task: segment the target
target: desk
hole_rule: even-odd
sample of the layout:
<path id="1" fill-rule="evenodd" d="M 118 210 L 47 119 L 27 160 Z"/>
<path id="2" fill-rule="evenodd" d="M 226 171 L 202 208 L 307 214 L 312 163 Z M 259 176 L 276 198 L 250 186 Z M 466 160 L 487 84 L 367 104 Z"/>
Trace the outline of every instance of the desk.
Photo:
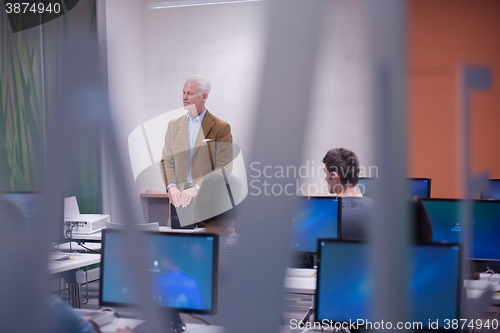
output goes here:
<path id="1" fill-rule="evenodd" d="M 115 318 L 114 321 L 109 324 L 102 326 L 101 329 L 102 333 L 115 333 L 116 329 L 121 328 L 129 327 L 134 328 L 143 322 L 143 320 L 136 319 L 122 318 Z M 193 333 L 191 332 L 200 333 L 224 333 L 224 328 L 219 326 L 196 324 L 187 323 L 185 333 Z"/>
<path id="2" fill-rule="evenodd" d="M 87 234 L 73 234 L 73 239 L 78 240 L 99 241 L 101 241 L 102 237 L 102 233 L 103 232 L 99 231 L 94 233 L 86 235 Z M 203 230 L 203 228 L 193 229 L 173 229 L 170 227 L 164 226 L 160 226 L 159 228 L 161 232 L 167 232 L 186 233 L 190 233 Z"/>
<path id="3" fill-rule="evenodd" d="M 51 261 L 48 266 L 50 274 L 56 274 L 70 271 L 75 270 L 79 268 L 98 263 L 100 263 L 101 254 L 87 254 L 83 253 L 76 255 L 73 259 L 62 262 L 55 262 Z"/>
<path id="4" fill-rule="evenodd" d="M 80 308 L 81 304 L 80 291 L 80 286 L 76 278 L 76 272 L 79 268 L 98 263 L 100 263 L 101 258 L 101 254 L 78 254 L 73 259 L 62 262 L 49 262 L 48 267 L 49 273 L 64 278 L 68 285 L 69 295 L 69 304 L 75 308 Z M 51 254 L 51 259 L 53 258 Z"/>
<path id="5" fill-rule="evenodd" d="M 294 277 L 286 276 L 284 282 L 285 292 L 290 293 L 296 294 L 315 295 L 316 291 L 316 277 Z"/>
<path id="6" fill-rule="evenodd" d="M 77 240 L 83 240 L 87 241 L 100 242 L 102 238 L 102 234 L 101 231 L 96 232 L 91 234 L 74 234 L 72 235 L 72 239 Z"/>
<path id="7" fill-rule="evenodd" d="M 79 251 L 86 252 L 87 250 L 76 242 L 71 242 L 71 246 L 70 247 L 70 242 L 66 242 L 68 243 L 65 243 L 53 245 L 53 248 L 58 251 L 67 252 Z M 91 250 L 96 251 L 100 251 L 101 249 L 101 244 L 99 241 L 98 243 L 94 242 L 85 242 L 84 246 Z"/>
<path id="8" fill-rule="evenodd" d="M 466 290 L 464 289 L 467 294 L 467 302 L 465 306 L 465 317 L 469 319 L 477 319 L 485 308 L 490 305 L 500 304 L 500 293 L 492 293 L 491 289 L 483 290 L 470 289 Z M 285 285 L 285 292 L 296 294 L 313 295 L 313 306 L 314 304 L 314 299 L 316 292 L 316 277 L 301 277 L 285 276 L 284 287 Z"/>
<path id="9" fill-rule="evenodd" d="M 166 226 L 169 218 L 169 200 L 166 192 L 159 192 L 147 191 L 140 194 L 141 204 L 143 211 L 144 221 L 151 222 L 159 222 L 160 225 Z"/>

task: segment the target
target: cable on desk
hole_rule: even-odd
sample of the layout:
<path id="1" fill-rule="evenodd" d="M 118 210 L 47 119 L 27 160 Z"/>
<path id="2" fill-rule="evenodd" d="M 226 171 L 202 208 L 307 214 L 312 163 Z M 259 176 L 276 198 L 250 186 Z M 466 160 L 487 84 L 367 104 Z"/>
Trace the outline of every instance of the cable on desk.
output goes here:
<path id="1" fill-rule="evenodd" d="M 76 224 L 77 223 L 71 223 L 71 227 L 65 231 L 65 237 L 68 238 L 69 238 L 70 246 L 70 253 L 72 250 L 72 235 L 73 229 Z M 69 223 L 69 222 L 65 222 L 67 226 Z"/>
<path id="2" fill-rule="evenodd" d="M 204 323 L 209 326 L 210 325 L 207 321 L 192 314 L 188 314 L 195 319 L 196 319 Z"/>
<path id="3" fill-rule="evenodd" d="M 100 252 L 95 250 L 93 250 L 83 245 L 85 242 L 80 240 L 80 241 L 77 242 L 78 245 L 82 247 L 86 250 L 93 253 L 100 254 Z"/>

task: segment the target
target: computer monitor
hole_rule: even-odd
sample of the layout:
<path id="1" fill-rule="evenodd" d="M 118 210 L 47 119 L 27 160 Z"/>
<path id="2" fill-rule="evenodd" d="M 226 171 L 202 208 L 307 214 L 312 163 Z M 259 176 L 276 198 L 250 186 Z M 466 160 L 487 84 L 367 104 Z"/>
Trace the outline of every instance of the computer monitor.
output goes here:
<path id="1" fill-rule="evenodd" d="M 431 178 L 407 178 L 409 189 L 408 194 L 414 196 L 421 198 L 430 198 L 431 194 Z M 360 177 L 358 181 L 358 185 L 364 197 L 365 196 L 373 198 L 374 188 L 374 182 L 375 178 L 370 178 Z"/>
<path id="2" fill-rule="evenodd" d="M 473 258 L 477 260 L 494 261 L 500 261 L 500 200 L 476 200 L 474 203 L 473 214 L 474 218 L 473 229 L 473 245 L 472 243 Z"/>
<path id="3" fill-rule="evenodd" d="M 474 200 L 472 205 L 473 223 L 473 231 L 472 258 L 477 260 L 500 261 L 500 200 Z M 460 242 L 462 228 L 460 224 L 461 205 L 462 201 L 458 199 L 422 199 L 429 217 L 433 231 L 433 241 L 440 242 Z"/>
<path id="4" fill-rule="evenodd" d="M 292 223 L 293 227 L 292 244 L 292 251 L 296 252 L 315 253 L 317 249 L 317 242 L 318 238 L 339 238 L 341 230 L 341 198 L 327 197 L 301 197 L 297 211 Z"/>
<path id="5" fill-rule="evenodd" d="M 462 228 L 460 224 L 460 200 L 456 199 L 422 199 L 423 203 L 428 215 L 432 227 L 433 241 L 438 242 L 461 242 L 461 234 Z"/>
<path id="6" fill-rule="evenodd" d="M 500 179 L 489 179 L 488 185 L 488 189 L 484 192 L 481 193 L 481 199 L 494 200 L 500 200 Z"/>
<path id="7" fill-rule="evenodd" d="M 316 321 L 320 323 L 327 322 L 341 323 L 356 322 L 360 319 L 365 320 L 365 328 L 370 329 L 366 321 L 379 323 L 385 318 L 379 318 L 376 313 L 371 312 L 370 306 L 373 302 L 374 281 L 372 267 L 369 261 L 369 245 L 365 243 L 327 239 L 320 239 L 318 243 L 319 263 L 318 267 L 316 297 L 315 301 Z M 438 322 L 438 329 L 447 329 L 446 323 L 459 318 L 461 281 L 460 276 L 460 246 L 456 244 L 430 244 L 411 246 L 410 256 L 411 260 L 408 285 L 410 312 L 410 319 L 412 323 L 422 323 L 422 327 L 415 326 L 411 329 L 428 329 L 429 322 Z"/>
<path id="8" fill-rule="evenodd" d="M 406 180 L 408 180 L 410 191 L 410 195 L 415 196 L 421 198 L 430 198 L 431 196 L 431 178 L 409 178 Z"/>
<path id="9" fill-rule="evenodd" d="M 178 312 L 212 315 L 216 313 L 218 256 L 219 237 L 215 234 L 199 233 L 140 232 L 139 236 L 144 238 L 143 243 L 148 245 L 144 249 L 144 257 L 149 259 L 148 272 L 151 284 L 149 287 L 151 300 L 168 313 L 178 317 Z M 118 230 L 105 230 L 102 235 L 102 248 L 100 272 L 100 284 L 99 301 L 101 306 L 133 307 L 138 306 L 138 298 L 136 285 L 132 278 L 132 267 L 126 249 L 125 232 Z"/>

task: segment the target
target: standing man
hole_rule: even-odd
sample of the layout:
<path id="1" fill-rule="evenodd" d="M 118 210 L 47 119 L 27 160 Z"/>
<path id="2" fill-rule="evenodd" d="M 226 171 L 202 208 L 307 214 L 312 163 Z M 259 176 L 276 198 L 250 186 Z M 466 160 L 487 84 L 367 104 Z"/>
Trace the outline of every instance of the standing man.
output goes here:
<path id="1" fill-rule="evenodd" d="M 231 146 L 232 142 L 231 128 L 229 124 L 211 114 L 205 107 L 205 103 L 208 97 L 211 87 L 209 80 L 201 76 L 193 75 L 187 78 L 183 90 L 183 104 L 187 114 L 170 121 L 167 128 L 160 166 L 162 175 L 168 196 L 173 206 L 171 211 L 175 211 L 175 207 L 187 207 L 197 194 L 202 184 L 203 177 L 218 168 L 228 168 L 233 158 Z"/>

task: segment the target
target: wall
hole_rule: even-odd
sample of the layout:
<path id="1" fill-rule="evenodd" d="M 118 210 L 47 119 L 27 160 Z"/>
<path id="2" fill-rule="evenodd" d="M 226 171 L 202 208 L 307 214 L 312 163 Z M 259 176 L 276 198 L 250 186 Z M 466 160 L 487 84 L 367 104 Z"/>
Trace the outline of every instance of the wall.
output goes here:
<path id="1" fill-rule="evenodd" d="M 128 135 L 133 129 L 146 120 L 145 111 L 144 57 L 143 42 L 143 18 L 141 14 L 143 3 L 135 0 L 105 0 L 105 25 L 101 33 L 105 34 L 106 45 L 110 110 L 114 123 L 118 147 L 122 157 L 121 161 L 112 161 L 108 159 L 109 153 L 104 150 L 103 154 L 104 166 L 103 179 L 105 183 L 103 187 L 104 197 L 104 211 L 110 214 L 113 222 L 122 223 L 124 219 L 120 215 L 120 198 L 114 179 L 113 169 L 121 165 L 127 175 L 128 187 L 132 190 L 130 194 L 132 202 L 136 204 L 136 209 L 140 210 L 139 194 L 140 190 L 135 184 L 132 173 L 127 144 Z"/>
<path id="2" fill-rule="evenodd" d="M 146 116 L 150 118 L 181 106 L 181 89 L 186 76 L 197 73 L 211 79 L 212 91 L 207 102 L 207 108 L 231 124 L 235 143 L 241 146 L 243 154 L 248 150 L 252 132 L 256 102 L 255 98 L 261 74 L 261 62 L 266 41 L 263 13 L 265 2 L 151 10 L 144 7 L 144 43 L 146 98 Z M 347 147 L 357 152 L 364 166 L 372 165 L 371 146 L 371 110 L 367 59 L 368 55 L 364 13 L 360 1 L 331 2 L 327 21 L 324 26 L 323 42 L 320 49 L 314 83 L 311 88 L 313 94 L 306 137 L 308 138 L 303 147 L 297 147 L 297 153 L 303 152 L 301 165 L 307 168 L 307 177 L 301 181 L 312 186 L 308 188 L 312 194 L 326 193 L 321 161 L 327 150 L 337 147 Z M 256 176 L 266 166 L 256 164 L 253 169 L 246 170 L 249 176 Z M 286 110 L 282 110 L 283 117 L 294 117 Z M 296 184 L 291 171 L 286 177 Z M 278 166 L 271 166 L 274 174 Z M 256 161 L 244 161 L 248 164 Z M 249 193 L 258 193 L 255 189 Z"/>
<path id="3" fill-rule="evenodd" d="M 199 74 L 208 77 L 212 83 L 212 90 L 207 103 L 207 108 L 231 124 L 235 143 L 241 146 L 244 157 L 251 140 L 257 94 L 261 75 L 261 64 L 266 41 L 263 12 L 267 3 L 261 2 L 151 10 L 147 8 L 147 3 L 157 1 L 127 1 L 107 0 L 106 19 L 110 94 L 120 142 L 126 152 L 126 135 L 145 121 L 181 106 L 181 94 L 184 81 L 188 75 Z M 313 95 L 307 133 L 308 138 L 303 147 L 296 147 L 299 155 L 302 150 L 303 165 L 309 167 L 308 177 L 303 182 L 314 184 L 311 190 L 315 193 L 326 193 L 321 160 L 328 149 L 339 147 L 349 148 L 357 152 L 364 166 L 372 165 L 371 146 L 371 113 L 369 83 L 367 64 L 368 57 L 365 26 L 365 18 L 360 1 L 332 2 L 329 9 L 329 18 L 324 27 L 324 42 L 320 50 L 314 82 L 311 88 Z M 283 109 L 283 117 L 294 117 Z M 247 175 L 256 175 L 255 171 L 247 169 Z M 244 160 L 248 165 L 253 161 Z"/>
<path id="4" fill-rule="evenodd" d="M 497 128 L 500 123 L 500 87 L 497 83 L 500 71 L 500 2 L 492 0 L 476 1 L 422 1 L 414 0 L 409 2 L 409 93 L 410 97 L 409 130 L 409 174 L 413 177 L 431 177 L 433 181 L 432 197 L 461 197 L 461 183 L 458 164 L 461 152 L 459 144 L 458 117 L 459 105 L 457 68 L 461 62 L 488 66 L 493 70 L 493 90 L 485 92 L 475 92 L 471 100 L 472 158 L 471 165 L 473 172 L 487 170 L 492 178 L 500 178 L 500 163 L 498 143 L 500 139 L 500 132 Z"/>

